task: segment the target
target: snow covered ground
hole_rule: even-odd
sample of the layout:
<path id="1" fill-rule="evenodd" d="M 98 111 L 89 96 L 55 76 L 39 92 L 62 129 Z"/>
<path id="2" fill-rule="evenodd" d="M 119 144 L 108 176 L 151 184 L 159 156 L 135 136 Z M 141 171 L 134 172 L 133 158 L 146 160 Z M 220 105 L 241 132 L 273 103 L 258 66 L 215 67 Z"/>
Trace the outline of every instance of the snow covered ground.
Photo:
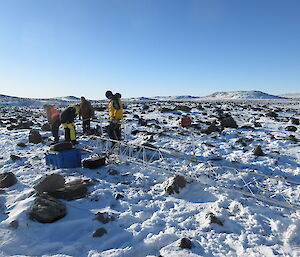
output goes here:
<path id="1" fill-rule="evenodd" d="M 0 118 L 0 173 L 13 172 L 18 180 L 17 184 L 0 190 L 0 256 L 88 256 L 121 257 L 168 256 L 300 256 L 300 209 L 286 208 L 218 187 L 218 182 L 230 189 L 241 183 L 241 179 L 252 179 L 251 174 L 236 174 L 221 166 L 229 166 L 233 168 L 250 168 L 258 172 L 272 176 L 281 176 L 291 180 L 300 182 L 300 126 L 292 124 L 291 118 L 300 119 L 300 102 L 285 100 L 275 101 L 209 101 L 205 100 L 194 102 L 127 102 L 124 111 L 123 137 L 129 142 L 138 145 L 147 144 L 199 160 L 199 162 L 192 162 L 172 156 L 166 157 L 170 170 L 156 169 L 152 166 L 146 167 L 128 162 L 118 162 L 116 156 L 112 155 L 106 166 L 93 170 L 84 168 L 62 169 L 52 169 L 45 165 L 45 154 L 49 149 L 51 133 L 40 130 L 45 121 L 41 107 L 18 107 L 12 106 L 2 107 Z M 47 174 L 62 174 L 68 182 L 83 177 L 93 182 L 86 197 L 71 201 L 60 200 L 67 206 L 67 215 L 53 223 L 44 224 L 29 219 L 28 212 L 36 197 L 34 186 Z M 299 205 L 300 185 L 271 180 L 264 185 L 269 190 L 295 204 Z M 187 185 L 177 194 L 168 194 L 164 189 L 165 181 L 176 173 L 186 175 Z M 45 142 L 37 144 L 28 143 L 29 129 L 19 129 L 11 126 L 23 119 L 24 123 L 31 121 L 30 127 L 39 130 Z M 79 148 L 83 149 L 97 146 L 98 136 L 82 136 L 80 121 L 77 121 Z M 239 128 L 221 128 L 219 121 L 223 114 L 231 114 Z M 98 212 L 105 212 L 114 217 L 113 221 L 104 224 L 95 218 Z M 181 128 L 178 123 L 183 114 L 192 118 L 192 126 L 188 128 Z M 189 249 L 179 247 L 182 238 L 190 238 L 193 247 Z M 208 133 L 203 131 L 215 121 L 219 131 Z M 108 232 L 100 237 L 93 237 L 93 233 L 100 228 L 104 228 Z M 251 150 L 260 145 L 264 155 L 256 157 Z M 99 108 L 96 114 L 99 120 L 107 116 L 106 110 Z M 91 155 L 87 151 L 82 150 L 83 159 Z M 297 131 L 287 131 L 287 126 L 294 126 Z M 209 167 L 214 166 L 218 168 L 213 172 L 207 172 Z M 191 107 L 183 112 L 178 106 Z M 12 160 L 12 155 L 20 156 L 20 160 Z M 25 147 L 16 146 L 21 142 L 26 143 Z M 211 212 L 219 222 L 213 222 Z M 116 200 L 118 193 L 124 197 Z M 101 122 L 93 122 L 93 127 Z M 101 121 L 103 127 L 107 122 Z M 272 112 L 277 115 L 267 114 Z"/>

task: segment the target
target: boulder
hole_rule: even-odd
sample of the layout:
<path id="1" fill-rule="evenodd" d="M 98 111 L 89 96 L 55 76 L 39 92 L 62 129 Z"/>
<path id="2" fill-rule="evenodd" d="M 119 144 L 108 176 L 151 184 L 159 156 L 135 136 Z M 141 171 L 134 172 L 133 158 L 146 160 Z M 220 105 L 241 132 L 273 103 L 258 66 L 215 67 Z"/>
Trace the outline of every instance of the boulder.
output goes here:
<path id="1" fill-rule="evenodd" d="M 5 188 L 10 187 L 17 183 L 17 179 L 13 173 L 11 172 L 6 172 L 8 173 L 4 173 L 0 174 L 0 188 Z"/>
<path id="2" fill-rule="evenodd" d="M 98 212 L 96 215 L 96 219 L 104 224 L 105 224 L 111 221 L 113 221 L 116 219 L 113 216 L 106 212 L 102 213 L 103 212 Z"/>
<path id="3" fill-rule="evenodd" d="M 259 156 L 263 156 L 264 154 L 260 145 L 256 147 L 255 147 L 252 151 L 254 155 Z"/>
<path id="4" fill-rule="evenodd" d="M 66 183 L 63 187 L 58 189 L 54 191 L 49 193 L 52 196 L 56 198 L 63 199 L 69 201 L 78 199 L 86 197 L 88 189 L 88 186 L 92 185 L 90 184 L 92 183 L 79 179 L 74 181 Z"/>
<path id="5" fill-rule="evenodd" d="M 180 189 L 185 187 L 186 185 L 186 181 L 184 177 L 180 175 L 176 175 L 175 177 L 172 177 L 168 179 L 165 183 L 164 190 L 169 194 L 179 193 L 179 191 Z"/>
<path id="6" fill-rule="evenodd" d="M 291 123 L 294 125 L 299 125 L 300 123 L 299 124 L 299 119 L 297 118 L 291 118 Z"/>
<path id="7" fill-rule="evenodd" d="M 28 145 L 24 144 L 26 143 L 21 142 L 17 143 L 17 146 L 20 147 L 26 147 Z"/>
<path id="8" fill-rule="evenodd" d="M 181 105 L 179 105 L 175 107 L 175 110 L 179 110 L 185 112 L 190 112 L 191 110 L 191 108 L 187 106 Z"/>
<path id="9" fill-rule="evenodd" d="M 192 243 L 190 239 L 186 238 L 182 238 L 180 241 L 180 243 L 179 247 L 182 248 L 187 249 L 191 249 L 192 247 Z"/>
<path id="10" fill-rule="evenodd" d="M 21 160 L 23 158 L 17 155 L 11 154 L 10 157 L 10 159 L 14 161 L 19 160 Z"/>
<path id="11" fill-rule="evenodd" d="M 42 131 L 51 131 L 51 127 L 49 123 L 46 123 L 42 125 L 41 128 Z"/>
<path id="12" fill-rule="evenodd" d="M 52 175 L 48 175 L 45 177 L 34 187 L 36 191 L 40 193 L 45 192 L 53 192 L 60 188 L 64 187 L 65 185 L 65 180 L 63 176 L 59 174 L 50 174 Z"/>
<path id="13" fill-rule="evenodd" d="M 108 232 L 106 230 L 105 228 L 100 228 L 98 229 L 93 233 L 93 237 L 101 237 Z"/>
<path id="14" fill-rule="evenodd" d="M 51 223 L 56 221 L 62 218 L 67 214 L 67 210 L 65 205 L 63 203 L 49 195 L 45 194 L 39 194 L 35 200 L 29 211 L 28 215 L 31 220 L 37 221 L 41 223 Z"/>
<path id="15" fill-rule="evenodd" d="M 31 130 L 29 134 L 29 143 L 32 143 L 37 144 L 42 142 L 42 137 L 39 132 L 35 130 Z"/>
<path id="16" fill-rule="evenodd" d="M 209 219 L 211 224 L 213 223 L 217 224 L 221 226 L 223 226 L 223 221 L 222 221 L 218 218 L 214 215 L 216 214 L 214 214 L 210 212 L 210 213 L 207 214 L 206 217 L 207 218 Z"/>
<path id="17" fill-rule="evenodd" d="M 294 132 L 297 131 L 297 127 L 293 126 L 287 126 L 285 129 L 288 131 Z"/>
<path id="18" fill-rule="evenodd" d="M 238 126 L 235 120 L 230 116 L 220 119 L 221 126 L 227 128 L 237 128 Z"/>
<path id="19" fill-rule="evenodd" d="M 274 112 L 270 111 L 272 112 L 269 112 L 265 114 L 267 117 L 271 117 L 276 118 L 278 117 L 278 114 Z"/>

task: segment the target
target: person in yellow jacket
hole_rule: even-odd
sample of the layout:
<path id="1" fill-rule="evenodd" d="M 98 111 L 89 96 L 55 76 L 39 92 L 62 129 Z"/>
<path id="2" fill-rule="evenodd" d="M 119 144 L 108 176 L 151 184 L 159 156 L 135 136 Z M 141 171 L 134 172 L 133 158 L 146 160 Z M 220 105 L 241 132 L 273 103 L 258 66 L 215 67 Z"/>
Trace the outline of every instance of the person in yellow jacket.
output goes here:
<path id="1" fill-rule="evenodd" d="M 105 92 L 105 96 L 109 99 L 108 103 L 108 107 L 110 123 L 107 128 L 107 131 L 110 138 L 114 140 L 121 141 L 121 121 L 123 118 L 123 107 L 121 99 L 121 94 L 118 93 L 114 94 L 110 91 Z"/>

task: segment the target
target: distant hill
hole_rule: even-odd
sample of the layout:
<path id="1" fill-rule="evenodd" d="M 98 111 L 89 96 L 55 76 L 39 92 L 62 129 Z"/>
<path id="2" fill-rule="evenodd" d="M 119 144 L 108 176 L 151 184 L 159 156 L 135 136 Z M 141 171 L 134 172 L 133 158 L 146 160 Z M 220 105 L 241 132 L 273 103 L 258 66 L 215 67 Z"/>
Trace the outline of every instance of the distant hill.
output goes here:
<path id="1" fill-rule="evenodd" d="M 288 99 L 285 97 L 277 96 L 268 94 L 260 91 L 233 91 L 231 92 L 217 92 L 207 96 L 204 98 L 223 99 L 266 99 Z"/>
<path id="2" fill-rule="evenodd" d="M 66 105 L 74 103 L 79 103 L 80 99 L 74 96 L 59 97 L 51 98 L 27 98 L 11 96 L 4 95 L 0 95 L 0 106 L 37 106 L 41 106 L 45 104 L 62 105 Z"/>
<path id="3" fill-rule="evenodd" d="M 278 95 L 281 97 L 289 98 L 296 99 L 300 99 L 300 93 L 287 93 L 289 94 L 284 94 Z"/>

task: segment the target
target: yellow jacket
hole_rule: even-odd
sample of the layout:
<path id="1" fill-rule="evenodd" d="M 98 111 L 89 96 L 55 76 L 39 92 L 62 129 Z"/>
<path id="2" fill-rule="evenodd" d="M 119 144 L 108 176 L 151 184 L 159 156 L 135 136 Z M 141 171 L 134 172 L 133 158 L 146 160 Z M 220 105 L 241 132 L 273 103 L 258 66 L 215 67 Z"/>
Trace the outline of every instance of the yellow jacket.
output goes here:
<path id="1" fill-rule="evenodd" d="M 122 102 L 120 98 L 115 97 L 111 99 L 110 99 L 108 103 L 109 117 L 111 119 L 119 119 L 119 120 L 123 119 L 123 109 Z"/>

